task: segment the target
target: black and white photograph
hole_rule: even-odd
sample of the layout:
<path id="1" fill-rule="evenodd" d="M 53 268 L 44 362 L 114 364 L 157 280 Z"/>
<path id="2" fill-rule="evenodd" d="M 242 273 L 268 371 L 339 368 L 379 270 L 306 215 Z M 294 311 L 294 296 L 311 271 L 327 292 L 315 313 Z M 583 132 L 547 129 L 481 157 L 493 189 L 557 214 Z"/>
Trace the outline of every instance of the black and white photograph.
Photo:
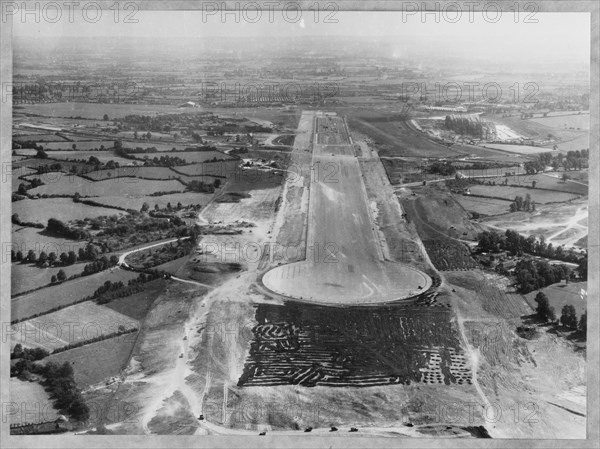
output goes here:
<path id="1" fill-rule="evenodd" d="M 0 14 L 1 282 L 1 428 L 3 448 L 206 447 L 386 448 L 391 447 L 599 447 L 598 189 L 600 4 L 594 1 L 125 1 L 2 1 Z"/>

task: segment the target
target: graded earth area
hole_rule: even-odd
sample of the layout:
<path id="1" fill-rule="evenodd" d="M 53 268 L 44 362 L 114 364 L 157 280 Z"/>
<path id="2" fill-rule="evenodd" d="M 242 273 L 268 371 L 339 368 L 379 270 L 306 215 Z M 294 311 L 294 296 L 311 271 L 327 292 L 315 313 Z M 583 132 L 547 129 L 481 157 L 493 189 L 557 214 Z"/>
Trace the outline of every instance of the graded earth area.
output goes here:
<path id="1" fill-rule="evenodd" d="M 324 304 L 351 305 L 385 303 L 412 297 L 427 290 L 431 285 L 431 279 L 424 273 L 408 265 L 385 260 L 369 207 L 362 173 L 344 120 L 331 113 L 305 111 L 298 130 L 299 134 L 313 133 L 313 149 L 306 252 L 306 260 L 276 267 L 263 276 L 262 282 L 270 291 L 293 299 Z"/>

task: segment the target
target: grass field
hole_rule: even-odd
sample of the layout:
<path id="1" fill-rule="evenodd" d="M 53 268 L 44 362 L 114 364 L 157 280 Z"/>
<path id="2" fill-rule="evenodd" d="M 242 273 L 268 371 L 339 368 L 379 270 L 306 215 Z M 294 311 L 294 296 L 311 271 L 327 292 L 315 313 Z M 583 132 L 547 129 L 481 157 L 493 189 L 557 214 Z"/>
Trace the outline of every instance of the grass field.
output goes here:
<path id="1" fill-rule="evenodd" d="M 181 183 L 175 180 L 168 180 L 160 181 L 135 178 L 119 178 L 95 182 L 73 175 L 57 174 L 55 171 L 42 176 L 42 182 L 45 178 L 49 183 L 28 191 L 31 194 L 63 194 L 72 195 L 77 192 L 84 196 L 109 196 L 138 197 L 147 195 L 158 192 L 185 191 L 185 186 Z M 49 181 L 54 179 L 54 183 Z"/>
<path id="2" fill-rule="evenodd" d="M 146 105 L 112 104 L 84 103 L 70 102 L 68 103 L 56 103 L 46 104 L 24 105 L 18 112 L 35 114 L 50 117 L 82 117 L 86 119 L 102 119 L 104 114 L 108 114 L 111 119 L 116 118 L 121 118 L 127 115 L 137 114 L 142 115 L 154 115 L 158 113 L 166 114 L 183 112 L 175 106 L 163 105 Z"/>
<path id="3" fill-rule="evenodd" d="M 175 207 L 179 201 L 184 205 L 206 205 L 213 196 L 213 194 L 190 192 L 184 192 L 158 196 L 142 196 L 134 198 L 130 198 L 119 196 L 103 196 L 92 199 L 101 204 L 105 204 L 109 206 L 117 206 L 136 210 L 140 210 L 145 202 L 153 209 L 157 204 L 160 208 L 166 207 L 168 203 Z"/>
<path id="4" fill-rule="evenodd" d="M 9 383 L 9 398 L 16 408 L 12 414 L 7 406 L 3 415 L 3 423 L 8 417 L 9 425 L 17 424 L 36 423 L 55 420 L 59 415 L 58 411 L 54 409 L 53 402 L 43 386 L 36 382 L 23 381 L 11 376 Z"/>
<path id="5" fill-rule="evenodd" d="M 94 218 L 99 216 L 118 215 L 122 215 L 126 213 L 116 209 L 111 209 L 91 206 L 80 203 L 76 203 L 70 198 L 48 198 L 34 200 L 26 199 L 13 203 L 13 214 L 17 213 L 22 221 L 31 222 L 38 222 L 46 225 L 49 218 L 55 218 L 65 222 L 87 218 Z"/>
<path id="6" fill-rule="evenodd" d="M 555 128 L 572 128 L 584 130 L 590 130 L 590 114 L 582 114 L 580 115 L 572 115 L 540 117 L 533 118 L 528 120 L 547 126 Z"/>
<path id="7" fill-rule="evenodd" d="M 17 332 L 11 337 L 14 344 L 19 343 L 27 347 L 41 347 L 50 351 L 77 342 L 89 340 L 101 335 L 111 334 L 122 328 L 131 329 L 138 327 L 138 322 L 124 315 L 90 301 L 88 301 L 62 309 L 58 311 L 25 321 L 12 326 Z"/>
<path id="8" fill-rule="evenodd" d="M 512 201 L 518 195 L 524 198 L 528 194 L 530 195 L 532 200 L 539 204 L 559 202 L 565 202 L 579 197 L 580 196 L 572 193 L 552 191 L 536 189 L 530 189 L 522 187 L 477 185 L 472 185 L 470 189 L 471 194 L 484 196 L 488 197 L 505 198 Z"/>
<path id="9" fill-rule="evenodd" d="M 51 142 L 42 144 L 45 150 L 51 150 L 48 152 L 52 155 L 63 152 L 76 154 L 79 153 L 85 153 L 89 150 L 100 150 L 101 145 L 107 150 L 112 148 L 114 144 L 114 140 L 83 140 L 75 142 Z M 92 155 L 98 153 L 102 155 L 103 151 L 95 151 L 89 155 Z M 73 145 L 76 145 L 76 149 L 73 151 Z M 77 155 L 72 157 L 85 157 Z M 53 151 L 55 150 L 64 150 L 62 151 Z"/>
<path id="10" fill-rule="evenodd" d="M 139 154 L 135 156 L 139 159 L 147 159 L 151 160 L 155 157 L 159 158 L 162 156 L 176 156 L 184 160 L 188 163 L 202 163 L 206 161 L 209 161 L 215 158 L 218 160 L 228 160 L 233 159 L 231 156 L 217 151 L 203 151 L 177 152 L 167 151 L 165 152 L 159 152 L 147 154 Z"/>
<path id="11" fill-rule="evenodd" d="M 132 161 L 117 155 L 111 151 L 98 151 L 64 150 L 56 151 L 48 151 L 47 154 L 51 158 L 62 160 L 71 159 L 83 159 L 88 160 L 91 155 L 99 159 L 101 163 L 106 163 L 111 160 L 122 165 L 130 165 Z"/>
<path id="12" fill-rule="evenodd" d="M 86 174 L 86 176 L 94 180 L 114 179 L 120 177 L 135 177 L 160 180 L 179 179 L 186 183 L 193 180 L 202 181 L 206 183 L 211 183 L 218 178 L 210 176 L 189 176 L 178 172 L 168 167 L 124 166 L 117 169 L 107 169 L 95 171 Z"/>
<path id="13" fill-rule="evenodd" d="M 32 264 L 13 263 L 11 266 L 11 295 L 13 295 L 39 287 L 50 283 L 52 275 L 56 275 L 61 269 L 66 273 L 67 277 L 81 273 L 85 264 L 81 263 L 63 267 L 39 268 Z"/>
<path id="14" fill-rule="evenodd" d="M 134 320 L 142 320 L 145 316 L 154 301 L 163 290 L 166 284 L 165 279 L 157 279 L 145 284 L 144 283 L 145 291 L 126 297 L 116 299 L 104 305 L 104 306 L 129 317 Z"/>
<path id="15" fill-rule="evenodd" d="M 92 294 L 99 287 L 109 280 L 113 282 L 122 281 L 126 284 L 129 279 L 137 278 L 137 273 L 118 269 L 114 271 L 106 271 L 68 281 L 61 284 L 41 289 L 25 295 L 11 299 L 11 320 L 15 320 L 25 318 L 38 313 L 42 313 L 55 307 L 69 304 L 88 296 Z"/>
<path id="16" fill-rule="evenodd" d="M 49 362 L 60 363 L 68 362 L 72 364 L 75 380 L 78 387 L 83 389 L 106 381 L 112 377 L 118 376 L 125 367 L 128 361 L 132 348 L 135 343 L 136 333 L 131 333 L 104 340 L 49 356 L 46 360 Z"/>
<path id="17" fill-rule="evenodd" d="M 467 211 L 485 215 L 497 215 L 509 212 L 509 208 L 510 202 L 491 198 L 482 198 L 465 195 L 455 195 L 454 198 L 461 206 L 467 210 Z"/>
<path id="18" fill-rule="evenodd" d="M 29 131 L 22 130 L 23 132 L 19 131 L 14 133 L 12 138 L 15 142 L 34 141 L 39 144 L 43 142 L 69 142 L 64 138 L 55 134 L 44 132 L 38 132 L 40 133 L 33 132 L 29 133 Z"/>
<path id="19" fill-rule="evenodd" d="M 578 319 L 587 307 L 587 295 L 582 296 L 580 291 L 583 290 L 587 291 L 587 282 L 579 282 L 566 284 L 562 280 L 560 283 L 554 284 L 540 290 L 545 293 L 549 300 L 550 306 L 554 307 L 557 317 L 560 317 L 561 311 L 563 306 L 569 304 L 575 307 Z M 538 306 L 534 299 L 538 291 L 533 291 L 524 296 L 531 307 L 535 309 Z"/>
<path id="20" fill-rule="evenodd" d="M 238 165 L 239 167 L 241 161 L 232 159 L 232 160 L 223 161 L 199 164 L 195 164 L 175 167 L 175 170 L 180 173 L 190 176 L 230 176 L 239 173 Z"/>
<path id="21" fill-rule="evenodd" d="M 11 249 L 17 251 L 21 250 L 25 256 L 29 250 L 33 250 L 38 256 L 41 251 L 45 251 L 48 255 L 51 252 L 55 252 L 60 255 L 63 252 L 75 251 L 76 252 L 88 243 L 85 241 L 78 241 L 47 234 L 45 230 L 35 228 L 12 225 L 11 239 L 12 237 Z"/>
<path id="22" fill-rule="evenodd" d="M 508 176 L 508 185 L 518 185 L 526 187 L 532 187 L 535 180 L 537 188 L 548 189 L 581 195 L 588 195 L 588 187 L 577 182 L 563 182 L 561 178 L 564 172 L 550 172 L 546 173 L 540 173 L 533 175 L 528 175 Z M 485 182 L 495 182 L 497 185 L 502 183 L 507 179 L 503 175 L 495 178 L 485 178 Z M 583 178 L 585 173 L 585 178 L 587 181 L 587 170 L 586 172 L 566 172 L 573 179 L 579 177 Z M 536 190 L 531 190 L 530 193 L 532 197 Z"/>

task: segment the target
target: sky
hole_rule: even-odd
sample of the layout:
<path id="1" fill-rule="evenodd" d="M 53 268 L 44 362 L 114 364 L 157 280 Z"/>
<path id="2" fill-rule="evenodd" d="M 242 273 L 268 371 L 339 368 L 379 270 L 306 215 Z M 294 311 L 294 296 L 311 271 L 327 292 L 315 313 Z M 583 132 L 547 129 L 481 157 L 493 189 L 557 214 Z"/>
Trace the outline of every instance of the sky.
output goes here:
<path id="1" fill-rule="evenodd" d="M 113 10 L 103 10 L 97 22 L 95 9 L 88 10 L 86 20 L 81 10 L 72 11 L 73 19 L 69 18 L 69 11 L 65 8 L 57 20 L 57 10 L 40 11 L 39 21 L 34 14 L 22 15 L 18 10 L 13 17 L 13 33 L 15 37 L 36 36 L 42 38 L 66 36 L 88 36 L 152 37 L 157 39 L 216 36 L 248 37 L 348 36 L 395 40 L 403 45 L 425 43 L 451 49 L 453 45 L 460 45 L 464 51 L 480 54 L 496 55 L 500 58 L 511 57 L 516 60 L 539 59 L 588 62 L 590 53 L 590 13 L 537 13 L 528 19 L 526 14 L 521 11 L 516 24 L 514 11 L 504 11 L 496 22 L 493 10 L 486 19 L 481 11 L 470 12 L 463 10 L 459 18 L 451 10 L 445 15 L 393 12 L 380 12 L 320 11 L 318 15 L 313 11 L 273 11 L 263 8 L 259 15 L 253 8 L 238 13 L 213 11 L 120 11 L 118 18 Z"/>

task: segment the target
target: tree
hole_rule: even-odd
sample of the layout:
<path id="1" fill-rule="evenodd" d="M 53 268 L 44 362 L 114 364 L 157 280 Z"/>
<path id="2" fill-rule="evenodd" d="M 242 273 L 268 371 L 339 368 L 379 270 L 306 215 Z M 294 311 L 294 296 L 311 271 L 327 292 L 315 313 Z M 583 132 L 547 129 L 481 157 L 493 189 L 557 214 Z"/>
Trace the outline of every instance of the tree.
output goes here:
<path id="1" fill-rule="evenodd" d="M 583 333 L 587 333 L 587 309 L 581 316 L 578 325 L 578 330 L 582 332 Z"/>
<path id="2" fill-rule="evenodd" d="M 39 256 L 38 261 L 39 264 L 41 265 L 45 263 L 48 259 L 48 256 L 46 252 L 42 251 Z"/>
<path id="3" fill-rule="evenodd" d="M 67 263 L 69 265 L 71 265 L 77 262 L 77 256 L 75 252 L 74 251 L 70 251 L 68 252 Z"/>
<path id="4" fill-rule="evenodd" d="M 137 140 L 139 136 L 137 129 L 133 134 L 134 138 L 135 139 Z"/>
<path id="5" fill-rule="evenodd" d="M 549 321 L 554 322 L 555 322 L 557 318 L 556 315 L 554 307 L 550 307 L 548 311 L 548 317 Z"/>
<path id="6" fill-rule="evenodd" d="M 569 175 L 567 173 L 563 173 L 562 178 L 561 178 L 563 182 L 565 182 L 570 179 Z"/>
<path id="7" fill-rule="evenodd" d="M 36 262 L 37 258 L 37 257 L 34 251 L 29 249 L 27 257 L 27 261 L 32 262 Z"/>
<path id="8" fill-rule="evenodd" d="M 562 309 L 560 321 L 563 326 L 570 328 L 577 328 L 577 320 L 576 313 L 575 309 L 573 305 L 565 305 Z"/>
<path id="9" fill-rule="evenodd" d="M 537 304 L 538 304 L 536 310 L 538 317 L 544 321 L 548 320 L 550 316 L 550 310 L 549 301 L 547 297 L 544 293 L 540 291 L 537 294 L 534 299 Z"/>
<path id="10" fill-rule="evenodd" d="M 67 254 L 64 252 L 62 252 L 59 257 L 60 260 L 63 265 L 67 265 L 69 259 Z"/>
<path id="11" fill-rule="evenodd" d="M 77 149 L 77 146 L 74 142 L 72 145 L 72 149 L 75 150 Z"/>
<path id="12" fill-rule="evenodd" d="M 109 118 L 108 114 L 104 114 L 103 119 L 104 121 L 108 121 L 109 119 Z"/>
<path id="13" fill-rule="evenodd" d="M 64 282 L 67 278 L 67 276 L 64 270 L 60 269 L 57 274 L 57 280 L 60 282 Z"/>
<path id="14" fill-rule="evenodd" d="M 24 183 L 20 183 L 18 188 L 17 193 L 21 195 L 26 195 L 27 193 L 27 188 L 25 184 Z"/>
<path id="15" fill-rule="evenodd" d="M 16 252 L 16 257 L 15 255 L 16 261 L 21 262 L 23 261 L 23 254 L 20 250 Z"/>
<path id="16" fill-rule="evenodd" d="M 150 207 L 148 203 L 146 202 L 144 202 L 141 208 L 141 212 L 146 212 L 148 211 Z"/>
<path id="17" fill-rule="evenodd" d="M 52 275 L 51 278 L 51 283 L 53 284 L 57 283 L 58 280 L 56 275 Z"/>
<path id="18" fill-rule="evenodd" d="M 121 150 L 123 148 L 122 143 L 123 142 L 119 140 L 115 140 L 113 145 L 115 150 Z"/>
<path id="19" fill-rule="evenodd" d="M 534 180 L 532 182 L 532 188 L 535 189 L 536 187 L 537 182 L 538 181 Z"/>
<path id="20" fill-rule="evenodd" d="M 52 266 L 57 260 L 57 256 L 55 252 L 51 252 L 48 256 L 48 261 Z"/>

